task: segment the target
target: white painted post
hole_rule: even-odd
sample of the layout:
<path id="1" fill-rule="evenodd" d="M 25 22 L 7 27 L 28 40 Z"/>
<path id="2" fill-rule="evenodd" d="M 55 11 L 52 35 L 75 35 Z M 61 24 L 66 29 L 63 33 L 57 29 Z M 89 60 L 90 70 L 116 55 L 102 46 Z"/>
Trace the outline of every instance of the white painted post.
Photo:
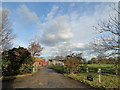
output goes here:
<path id="1" fill-rule="evenodd" d="M 101 79 L 100 72 L 101 74 L 101 69 L 99 67 L 98 71 L 99 75 L 99 83 L 101 83 Z"/>
<path id="2" fill-rule="evenodd" d="M 99 72 L 99 83 L 101 83 L 101 77 Z"/>

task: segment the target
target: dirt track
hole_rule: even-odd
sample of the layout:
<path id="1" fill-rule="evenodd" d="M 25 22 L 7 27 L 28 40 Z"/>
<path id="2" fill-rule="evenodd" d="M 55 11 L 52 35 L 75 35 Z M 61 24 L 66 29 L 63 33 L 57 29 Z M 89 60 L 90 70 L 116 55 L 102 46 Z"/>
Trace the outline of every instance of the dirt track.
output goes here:
<path id="1" fill-rule="evenodd" d="M 51 69 L 43 68 L 42 68 L 38 71 L 40 72 L 35 73 L 34 75 L 22 77 L 23 78 L 18 78 L 13 80 L 7 81 L 3 81 L 2 84 L 3 87 L 1 88 L 90 88 L 90 87 L 83 84 L 79 82 L 63 76 L 63 75 L 58 73 Z"/>

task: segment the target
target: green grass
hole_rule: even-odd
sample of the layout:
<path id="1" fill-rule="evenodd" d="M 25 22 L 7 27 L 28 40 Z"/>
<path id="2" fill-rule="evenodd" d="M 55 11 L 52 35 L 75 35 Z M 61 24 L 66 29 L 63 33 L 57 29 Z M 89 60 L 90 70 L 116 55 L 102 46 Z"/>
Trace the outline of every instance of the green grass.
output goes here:
<path id="1" fill-rule="evenodd" d="M 109 68 L 107 67 L 113 67 L 115 65 L 113 64 L 100 64 L 100 68 L 101 67 L 107 68 L 105 67 Z M 99 67 L 99 64 L 88 64 L 88 67 L 92 67 L 97 68 Z"/>
<path id="2" fill-rule="evenodd" d="M 106 73 L 115 75 L 116 73 L 115 72 L 115 68 L 114 64 L 102 64 L 100 65 L 101 71 L 101 73 Z M 90 73 L 97 73 L 99 66 L 99 64 L 88 64 L 88 69 Z M 81 65 L 81 72 L 85 73 L 85 70 L 84 65 Z"/>
<path id="3" fill-rule="evenodd" d="M 80 80 L 79 81 L 89 85 L 96 88 L 118 88 L 118 79 L 119 81 L 118 76 L 109 74 L 101 74 L 101 82 L 103 83 L 99 83 L 98 79 L 99 81 L 99 78 L 98 73 L 88 73 L 90 74 L 84 73 L 80 73 L 78 74 L 71 74 L 73 75 L 69 74 L 65 74 L 65 76 L 67 76 L 76 80 Z M 91 81 L 87 80 L 87 75 L 92 75 L 93 77 L 93 81 Z"/>

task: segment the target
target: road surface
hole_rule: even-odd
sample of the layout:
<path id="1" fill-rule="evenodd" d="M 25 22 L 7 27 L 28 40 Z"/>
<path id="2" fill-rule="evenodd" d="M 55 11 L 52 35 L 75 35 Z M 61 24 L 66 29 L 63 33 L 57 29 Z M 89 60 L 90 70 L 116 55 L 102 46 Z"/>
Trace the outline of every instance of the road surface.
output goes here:
<path id="1" fill-rule="evenodd" d="M 44 67 L 42 68 L 36 73 L 30 76 L 21 77 L 13 80 L 6 81 L 2 81 L 2 88 L 90 88 L 90 87 L 83 84 L 79 82 L 64 76 L 64 75 L 61 74 L 56 72 L 57 71 L 51 70 L 53 69 L 48 69 Z"/>

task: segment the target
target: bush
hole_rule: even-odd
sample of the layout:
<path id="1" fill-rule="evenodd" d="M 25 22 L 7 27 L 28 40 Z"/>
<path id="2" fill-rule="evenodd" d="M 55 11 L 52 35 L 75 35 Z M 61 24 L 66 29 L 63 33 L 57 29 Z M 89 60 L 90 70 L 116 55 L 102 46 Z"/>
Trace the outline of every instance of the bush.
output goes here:
<path id="1" fill-rule="evenodd" d="M 73 73 L 80 72 L 80 65 L 82 58 L 83 57 L 79 57 L 75 56 L 73 57 L 71 56 L 70 55 L 68 59 L 67 57 L 64 61 L 64 67 L 68 74 L 69 73 Z"/>
<path id="2" fill-rule="evenodd" d="M 33 65 L 31 64 L 22 64 L 19 70 L 20 72 L 20 74 L 31 73 L 33 70 Z"/>
<path id="3" fill-rule="evenodd" d="M 31 72 L 32 72 L 32 67 L 34 62 L 31 56 L 31 53 L 26 49 L 22 47 L 18 47 L 20 48 L 14 48 L 8 51 L 4 51 L 2 54 L 2 75 L 4 76 L 8 76 L 20 74 Z"/>

